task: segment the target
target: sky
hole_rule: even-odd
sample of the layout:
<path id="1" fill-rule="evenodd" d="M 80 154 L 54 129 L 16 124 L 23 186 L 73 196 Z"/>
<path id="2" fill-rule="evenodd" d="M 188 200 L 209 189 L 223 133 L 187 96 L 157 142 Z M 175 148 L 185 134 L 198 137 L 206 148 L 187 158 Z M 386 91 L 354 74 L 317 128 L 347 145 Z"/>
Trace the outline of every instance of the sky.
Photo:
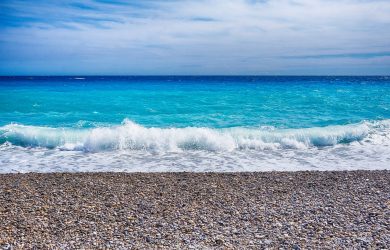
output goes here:
<path id="1" fill-rule="evenodd" d="M 390 0 L 201 0 L 142 0 L 96 0 L 74 1 L 59 0 L 55 1 L 45 0 L 24 1 L 20 0 L 0 0 L 0 75 L 390 75 Z"/>

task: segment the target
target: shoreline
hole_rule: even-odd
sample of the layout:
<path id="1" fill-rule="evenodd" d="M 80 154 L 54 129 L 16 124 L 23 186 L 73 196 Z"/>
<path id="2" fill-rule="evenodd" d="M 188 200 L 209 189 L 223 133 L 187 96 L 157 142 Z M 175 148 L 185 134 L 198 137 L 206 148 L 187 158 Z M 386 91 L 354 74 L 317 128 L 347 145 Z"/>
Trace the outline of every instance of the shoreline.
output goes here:
<path id="1" fill-rule="evenodd" d="M 390 170 L 354 170 L 348 171 L 249 172 L 197 173 L 192 172 L 146 173 L 85 172 L 81 173 L 16 173 L 0 174 L 0 247 L 29 248 L 33 247 L 62 249 L 77 248 L 240 248 L 272 248 L 279 247 L 299 249 L 306 248 L 362 247 L 385 248 L 390 245 Z"/>

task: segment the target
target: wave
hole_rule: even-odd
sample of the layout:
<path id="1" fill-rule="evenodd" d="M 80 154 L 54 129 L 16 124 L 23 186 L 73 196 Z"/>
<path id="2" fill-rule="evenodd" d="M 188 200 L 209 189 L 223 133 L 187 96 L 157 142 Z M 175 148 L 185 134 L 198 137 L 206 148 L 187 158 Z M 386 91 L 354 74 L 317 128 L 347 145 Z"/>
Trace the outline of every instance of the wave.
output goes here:
<path id="1" fill-rule="evenodd" d="M 72 150 L 90 152 L 94 152 L 110 150 L 139 150 L 162 151 L 202 150 L 213 151 L 227 151 L 251 149 L 255 150 L 280 149 L 303 149 L 313 147 L 320 147 L 334 146 L 338 144 L 347 144 L 355 142 L 373 142 L 385 139 L 390 141 L 390 120 L 364 122 L 356 124 L 309 128 L 293 129 L 245 128 L 240 127 L 220 129 L 198 127 L 176 128 L 146 128 L 127 119 L 122 124 L 117 126 L 85 129 L 41 127 L 12 124 L 0 127 L 0 144 L 9 143 L 13 145 L 24 147 L 43 147 L 52 149 L 57 148 L 63 150 Z"/>

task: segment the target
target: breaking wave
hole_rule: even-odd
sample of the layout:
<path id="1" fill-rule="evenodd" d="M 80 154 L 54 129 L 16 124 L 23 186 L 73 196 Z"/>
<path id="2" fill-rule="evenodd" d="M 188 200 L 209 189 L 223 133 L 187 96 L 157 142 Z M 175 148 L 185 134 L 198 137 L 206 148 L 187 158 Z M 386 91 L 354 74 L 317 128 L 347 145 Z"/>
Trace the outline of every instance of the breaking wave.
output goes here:
<path id="1" fill-rule="evenodd" d="M 195 150 L 222 151 L 245 150 L 247 149 L 260 150 L 284 149 L 289 148 L 295 149 L 317 148 L 357 142 L 375 142 L 375 140 L 390 140 L 390 120 L 377 121 L 346 125 L 296 129 L 252 128 L 231 128 L 219 129 L 198 127 L 176 128 L 147 128 L 128 120 L 124 120 L 122 124 L 117 126 L 85 129 L 67 128 L 58 128 L 31 126 L 12 124 L 0 127 L 0 144 L 9 143 L 13 145 L 24 147 L 40 147 L 54 149 L 94 152 L 113 150 L 174 151 Z"/>

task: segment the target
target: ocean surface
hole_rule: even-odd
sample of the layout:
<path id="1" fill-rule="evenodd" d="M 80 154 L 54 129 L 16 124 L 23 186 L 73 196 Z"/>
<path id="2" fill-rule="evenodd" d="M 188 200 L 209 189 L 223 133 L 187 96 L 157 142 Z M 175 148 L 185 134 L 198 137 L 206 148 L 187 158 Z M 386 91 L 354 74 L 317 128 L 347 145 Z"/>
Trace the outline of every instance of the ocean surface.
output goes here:
<path id="1" fill-rule="evenodd" d="M 65 76 L 61 77 L 0 77 L 0 173 L 22 172 L 149 171 L 245 171 L 390 169 L 390 77 L 272 77 L 241 76 L 229 77 L 217 76 L 211 77 L 157 76 L 153 77 Z"/>

